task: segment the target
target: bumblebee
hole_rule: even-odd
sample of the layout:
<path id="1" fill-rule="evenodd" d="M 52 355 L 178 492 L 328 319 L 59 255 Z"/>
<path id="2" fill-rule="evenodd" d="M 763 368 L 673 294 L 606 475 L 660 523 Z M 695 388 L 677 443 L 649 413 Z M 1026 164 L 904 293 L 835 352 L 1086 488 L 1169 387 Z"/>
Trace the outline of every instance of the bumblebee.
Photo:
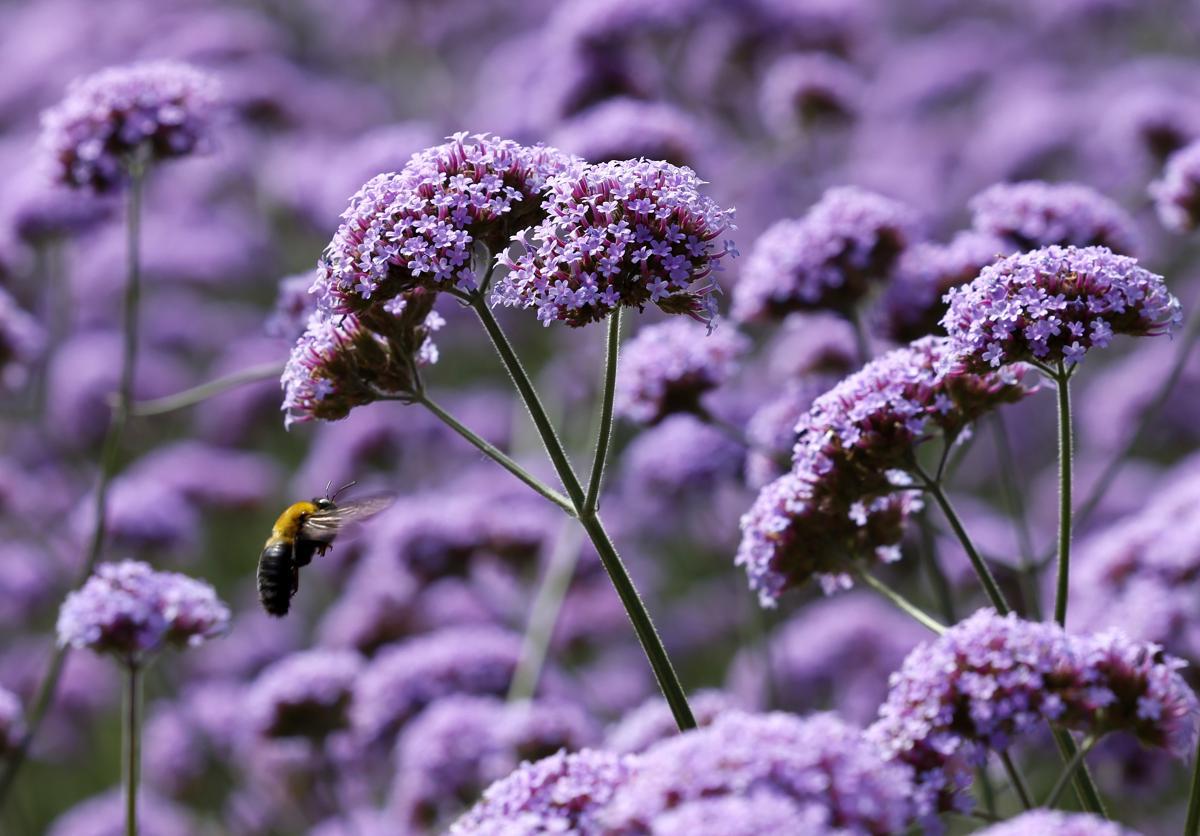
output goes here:
<path id="1" fill-rule="evenodd" d="M 374 496 L 339 504 L 335 501 L 338 495 L 353 485 L 351 483 L 333 494 L 292 504 L 277 519 L 260 555 L 257 570 L 257 582 L 260 600 L 268 615 L 282 617 L 288 613 L 291 599 L 298 589 L 299 569 L 309 564 L 315 555 L 324 555 L 347 523 L 364 520 L 384 510 L 394 499 L 389 496 Z"/>

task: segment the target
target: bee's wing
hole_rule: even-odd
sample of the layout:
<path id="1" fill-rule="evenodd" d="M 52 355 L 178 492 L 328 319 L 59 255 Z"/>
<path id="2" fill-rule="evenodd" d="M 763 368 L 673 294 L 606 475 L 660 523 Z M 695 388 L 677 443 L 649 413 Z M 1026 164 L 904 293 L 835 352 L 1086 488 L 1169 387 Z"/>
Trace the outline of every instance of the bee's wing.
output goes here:
<path id="1" fill-rule="evenodd" d="M 335 508 L 315 513 L 306 518 L 299 535 L 303 538 L 328 542 L 349 523 L 363 521 L 381 512 L 395 501 L 395 495 L 385 494 L 368 497 L 346 502 Z"/>

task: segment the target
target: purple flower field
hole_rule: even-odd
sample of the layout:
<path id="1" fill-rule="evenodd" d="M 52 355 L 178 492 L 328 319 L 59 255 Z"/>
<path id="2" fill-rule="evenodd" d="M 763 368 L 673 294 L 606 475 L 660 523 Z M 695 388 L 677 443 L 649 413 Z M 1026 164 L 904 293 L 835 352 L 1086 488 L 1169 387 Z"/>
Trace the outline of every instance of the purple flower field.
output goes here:
<path id="1" fill-rule="evenodd" d="M 1200 315 L 1200 8 L 1184 0 L 297 0 L 293 2 L 12 0 L 0 4 L 0 435 L 0 834 L 63 836 L 942 836 L 1200 836 Z"/>

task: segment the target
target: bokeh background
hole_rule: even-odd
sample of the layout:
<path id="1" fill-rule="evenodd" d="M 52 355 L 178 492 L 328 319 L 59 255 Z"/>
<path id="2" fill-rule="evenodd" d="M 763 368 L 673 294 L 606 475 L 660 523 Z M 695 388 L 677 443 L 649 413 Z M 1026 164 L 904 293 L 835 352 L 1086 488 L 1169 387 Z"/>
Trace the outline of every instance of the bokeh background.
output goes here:
<path id="1" fill-rule="evenodd" d="M 460 129 L 555 145 L 594 161 L 644 156 L 693 166 L 720 204 L 737 208 L 736 243 L 746 253 L 771 221 L 800 215 L 832 185 L 858 184 L 913 206 L 931 242 L 970 227 L 969 199 L 994 182 L 1042 179 L 1085 183 L 1121 204 L 1137 222 L 1139 255 L 1187 303 L 1195 299 L 1196 247 L 1160 224 L 1147 189 L 1169 154 L 1200 137 L 1200 9 L 1184 0 L 299 0 L 248 2 L 36 0 L 0 4 L 0 283 L 49 335 L 45 352 L 6 371 L 0 491 L 0 683 L 28 701 L 45 666 L 55 616 L 89 536 L 88 502 L 119 364 L 118 307 L 125 267 L 120 203 L 81 205 L 77 221 L 49 236 L 37 222 L 46 196 L 34 155 L 39 111 L 59 100 L 71 79 L 111 65 L 164 57 L 190 61 L 220 78 L 227 102 L 213 153 L 156 170 L 145 199 L 143 336 L 136 396 L 153 399 L 235 372 L 285 360 L 292 341 L 287 321 L 348 198 L 371 175 L 401 167 L 411 154 Z M 651 704 L 637 726 L 613 726 L 656 693 L 625 616 L 594 555 L 564 528 L 562 517 L 418 408 L 376 403 L 335 424 L 283 428 L 278 382 L 266 378 L 171 414 L 135 419 L 112 495 L 108 559 L 132 556 L 210 580 L 236 613 L 229 635 L 196 652 L 164 656 L 149 673 L 145 834 L 435 832 L 524 756 L 590 744 L 634 748 L 663 713 Z M 691 416 L 678 416 L 648 430 L 622 424 L 604 511 L 688 686 L 710 713 L 730 704 L 804 711 L 834 706 L 857 723 L 871 720 L 893 669 L 923 633 L 868 593 L 792 592 L 777 611 L 761 613 L 734 559 L 739 522 L 770 464 Z M 306 648 L 351 650 L 369 659 L 400 649 L 449 668 L 481 645 L 508 659 L 519 648 L 540 578 L 576 559 L 538 689 L 544 726 L 492 740 L 486 727 L 522 727 L 520 717 L 481 724 L 479 751 L 450 756 L 465 717 L 495 716 L 508 685 L 460 686 L 478 702 L 404 716 L 366 751 L 337 735 L 320 742 L 266 739 L 247 722 L 247 696 L 264 668 Z M 104 834 L 80 823 L 114 819 L 120 743 L 116 670 L 83 652 L 71 654 L 59 698 L 2 818 L 3 833 Z M 1054 531 L 1053 395 L 1044 391 L 1006 413 L 1015 485 L 998 478 L 996 436 L 982 426 L 954 469 L 954 495 L 1006 585 L 1020 554 L 1042 555 Z M 1120 561 L 1163 525 L 1153 503 L 1185 485 L 1198 439 L 1200 364 L 1186 363 L 1179 383 L 1133 444 L 1134 455 L 1083 525 L 1079 561 Z M 858 364 L 852 335 L 840 320 L 817 315 L 750 330 L 755 352 L 735 381 L 710 396 L 710 409 L 773 444 L 769 408 L 783 390 L 822 391 Z M 267 620 L 254 599 L 254 562 L 281 507 L 349 481 L 401 495 L 391 510 L 307 570 L 288 620 Z M 1182 345 L 1164 339 L 1119 343 L 1077 378 L 1081 493 L 1137 429 Z M 489 440 L 540 468 L 540 448 L 484 336 L 471 317 L 447 305 L 439 363 L 426 377 L 436 397 Z M 501 311 L 574 450 L 588 452 L 604 329 L 542 328 L 527 311 Z M 1089 619 L 1118 622 L 1200 660 L 1200 623 L 1186 614 L 1200 567 L 1199 537 L 1174 577 L 1182 603 L 1163 616 L 1154 593 L 1131 603 L 1083 571 Z M 1180 816 L 1182 769 L 1116 744 L 1098 755 L 1101 784 L 1138 790 L 1116 813 L 1148 832 L 1170 832 Z M 933 520 L 924 533 L 940 547 L 962 601 L 976 594 L 966 561 Z M 900 561 L 888 577 L 934 608 L 916 558 Z M 1023 507 L 1033 542 L 1021 542 L 1011 517 Z M 1053 760 L 1030 761 L 1035 780 L 1053 781 Z M 657 319 L 650 313 L 627 320 L 629 334 Z M 719 278 L 731 288 L 743 257 Z M 1186 505 L 1170 525 L 1191 525 Z"/>

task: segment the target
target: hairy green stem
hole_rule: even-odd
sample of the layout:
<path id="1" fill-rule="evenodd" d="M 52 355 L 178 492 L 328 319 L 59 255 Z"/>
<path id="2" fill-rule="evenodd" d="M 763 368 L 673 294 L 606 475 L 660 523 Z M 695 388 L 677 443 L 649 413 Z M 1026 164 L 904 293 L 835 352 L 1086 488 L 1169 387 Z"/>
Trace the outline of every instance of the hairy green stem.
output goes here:
<path id="1" fill-rule="evenodd" d="M 1000 752 L 998 756 L 1003 766 L 1011 784 L 1023 808 L 1027 810 L 1031 809 L 1035 806 L 1031 794 L 1020 773 L 1008 752 Z"/>
<path id="2" fill-rule="evenodd" d="M 620 339 L 620 307 L 616 307 L 609 316 L 606 361 L 597 441 L 587 490 L 581 512 L 587 515 L 595 512 L 598 506 L 606 460 L 612 433 L 615 389 L 618 367 L 618 358 Z"/>
<path id="3" fill-rule="evenodd" d="M 500 450 L 464 425 L 436 402 L 423 393 L 413 397 L 412 401 L 423 406 L 466 440 L 503 467 L 525 484 L 572 516 L 576 514 L 576 508 L 567 497 L 542 482 Z"/>
<path id="4" fill-rule="evenodd" d="M 900 593 L 864 569 L 858 568 L 856 573 L 867 585 L 879 593 L 899 609 L 913 618 L 926 628 L 939 635 L 943 634 L 947 629 L 945 625 L 906 598 Z"/>
<path id="5" fill-rule="evenodd" d="M 1073 780 L 1076 796 L 1086 811 L 1107 818 L 1108 814 L 1098 790 L 1085 761 L 1080 763 L 1074 771 Z M 1065 765 L 1071 763 L 1078 755 L 1078 747 L 1070 733 L 1066 730 L 1052 726 L 1052 732 Z"/>
<path id="6" fill-rule="evenodd" d="M 504 332 L 480 293 L 471 297 L 471 304 L 506 368 L 532 419 L 549 457 L 575 508 L 581 524 L 596 549 L 632 624 L 678 727 L 682 730 L 696 728 L 696 723 L 684 691 L 650 615 L 599 516 L 594 510 L 585 512 L 586 493 L 526 371 Z"/>
<path id="7" fill-rule="evenodd" d="M 1069 384 L 1069 377 L 1062 361 L 1059 361 L 1056 380 L 1058 409 L 1059 514 L 1058 527 L 1057 575 L 1054 618 L 1059 625 L 1065 628 L 1069 593 L 1069 572 L 1072 523 L 1072 468 L 1073 446 Z"/>
<path id="8" fill-rule="evenodd" d="M 1027 510 L 1014 471 L 1014 455 L 1002 413 L 997 412 L 990 418 L 996 455 L 998 461 L 1001 487 L 1009 511 L 1016 521 L 1016 530 L 1020 552 L 1018 575 L 1026 610 L 1033 619 L 1042 620 L 1038 564 L 1030 531 Z"/>
<path id="9" fill-rule="evenodd" d="M 1012 610 L 989 568 L 972 541 L 940 483 L 930 477 L 918 467 L 917 472 L 922 481 L 924 487 L 934 499 L 963 547 L 993 607 L 1003 616 Z"/>
<path id="10" fill-rule="evenodd" d="M 1067 762 L 1063 770 L 1056 780 L 1046 799 L 1041 806 L 1052 808 L 1056 806 L 1067 785 L 1071 783 L 1077 770 L 1083 765 L 1085 758 L 1097 741 L 1097 737 L 1089 736 Z"/>
<path id="11" fill-rule="evenodd" d="M 81 586 L 91 575 L 103 551 L 107 533 L 107 517 L 109 488 L 118 466 L 124 432 L 130 416 L 139 343 L 139 312 L 141 289 L 140 241 L 144 171 L 140 165 L 131 166 L 126 219 L 127 237 L 127 275 L 123 298 L 122 331 L 123 335 L 121 368 L 118 389 L 103 442 L 93 504 L 94 520 L 92 534 L 83 564 L 76 577 L 75 588 Z M 67 647 L 57 647 L 53 652 L 27 715 L 25 733 L 7 760 L 0 778 L 0 807 L 4 804 L 44 719 L 55 698 L 68 652 Z"/>
<path id="12" fill-rule="evenodd" d="M 141 752 L 141 723 L 142 677 L 139 665 L 135 662 L 129 662 L 126 666 L 123 737 L 124 741 L 123 756 L 124 764 L 123 777 L 125 809 L 125 836 L 138 836 L 138 810 L 137 803 L 140 778 Z"/>

